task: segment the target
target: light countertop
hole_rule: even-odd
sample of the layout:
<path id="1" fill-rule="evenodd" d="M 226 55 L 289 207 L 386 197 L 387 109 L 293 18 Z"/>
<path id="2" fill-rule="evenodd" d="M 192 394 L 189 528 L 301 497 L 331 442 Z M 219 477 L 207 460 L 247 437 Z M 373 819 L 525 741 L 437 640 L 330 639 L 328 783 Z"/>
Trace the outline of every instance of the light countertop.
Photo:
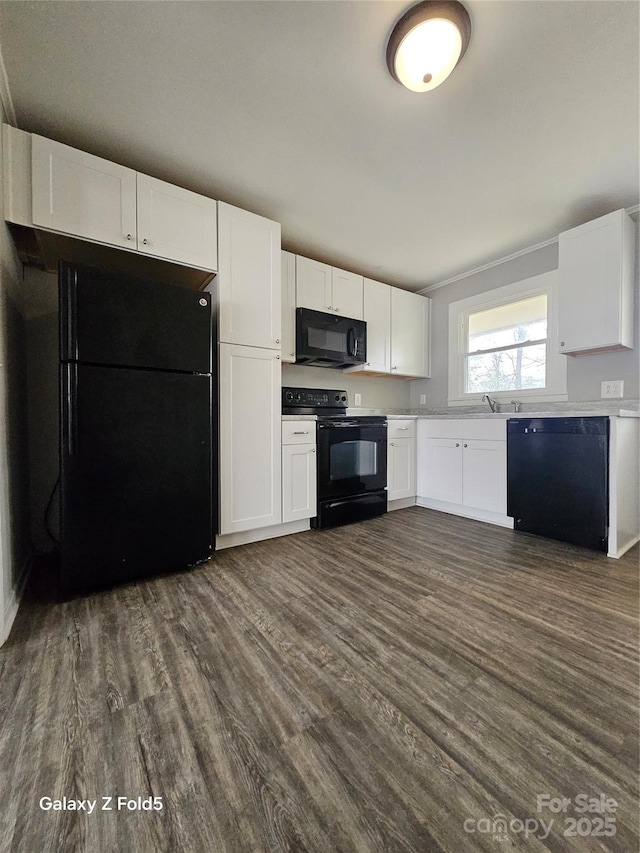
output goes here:
<path id="1" fill-rule="evenodd" d="M 597 408 L 583 409 L 545 411 L 499 412 L 494 413 L 486 412 L 470 412 L 462 408 L 453 408 L 445 412 L 439 411 L 419 413 L 403 413 L 395 411 L 390 412 L 379 409 L 351 408 L 347 409 L 346 415 L 351 417 L 375 415 L 386 416 L 388 420 L 422 419 L 477 419 L 500 420 L 512 418 L 542 418 L 575 417 L 617 417 L 640 418 L 640 411 L 633 409 L 598 410 Z M 318 419 L 316 415 L 282 415 L 282 421 L 314 421 Z"/>

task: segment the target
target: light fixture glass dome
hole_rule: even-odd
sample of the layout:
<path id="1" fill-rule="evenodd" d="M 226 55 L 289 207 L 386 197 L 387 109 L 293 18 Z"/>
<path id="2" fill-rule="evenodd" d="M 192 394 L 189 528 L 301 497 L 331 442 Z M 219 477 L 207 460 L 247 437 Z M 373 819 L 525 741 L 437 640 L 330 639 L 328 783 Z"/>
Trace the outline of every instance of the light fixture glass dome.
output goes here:
<path id="1" fill-rule="evenodd" d="M 424 0 L 404 14 L 396 24 L 389 40 L 387 51 L 387 63 L 393 78 L 412 91 L 425 92 L 437 87 L 449 76 L 463 55 L 469 42 L 471 27 L 470 20 L 465 8 L 456 0 Z"/>

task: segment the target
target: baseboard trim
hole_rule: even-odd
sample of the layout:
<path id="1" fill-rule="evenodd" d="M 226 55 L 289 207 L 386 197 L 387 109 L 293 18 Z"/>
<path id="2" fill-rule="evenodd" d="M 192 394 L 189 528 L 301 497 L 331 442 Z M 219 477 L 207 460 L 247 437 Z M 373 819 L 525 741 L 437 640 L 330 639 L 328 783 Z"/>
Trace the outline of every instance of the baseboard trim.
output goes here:
<path id="1" fill-rule="evenodd" d="M 0 647 L 4 644 L 9 637 L 13 624 L 15 620 L 33 562 L 33 555 L 29 557 L 24 565 L 17 582 L 12 589 L 9 599 L 5 603 L 3 617 L 2 633 L 0 637 Z"/>
<path id="2" fill-rule="evenodd" d="M 251 543 L 275 538 L 305 531 L 310 529 L 310 519 L 306 519 L 252 530 L 229 534 L 216 536 L 216 551 Z"/>
<path id="3" fill-rule="evenodd" d="M 410 497 L 406 498 L 397 499 L 392 501 L 388 501 L 387 508 L 388 512 L 400 509 L 411 507 L 416 505 L 416 497 Z"/>
<path id="4" fill-rule="evenodd" d="M 446 502 L 421 497 L 417 497 L 416 504 L 421 507 L 443 512 L 512 529 L 513 529 L 513 518 L 502 514 L 479 509 L 476 509 Z"/>
<path id="5" fill-rule="evenodd" d="M 608 552 L 607 555 L 610 558 L 618 559 L 623 556 L 626 552 L 638 542 L 640 541 L 640 536 L 637 535 L 632 536 L 619 546 L 615 552 Z"/>

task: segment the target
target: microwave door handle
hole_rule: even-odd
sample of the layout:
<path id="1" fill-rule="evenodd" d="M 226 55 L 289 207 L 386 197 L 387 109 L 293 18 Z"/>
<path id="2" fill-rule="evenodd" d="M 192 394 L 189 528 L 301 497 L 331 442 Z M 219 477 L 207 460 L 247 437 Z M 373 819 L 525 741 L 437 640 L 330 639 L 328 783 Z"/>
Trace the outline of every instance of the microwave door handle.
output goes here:
<path id="1" fill-rule="evenodd" d="M 357 342 L 354 329 L 350 327 L 347 333 L 347 351 L 349 356 L 355 358 L 357 350 Z"/>

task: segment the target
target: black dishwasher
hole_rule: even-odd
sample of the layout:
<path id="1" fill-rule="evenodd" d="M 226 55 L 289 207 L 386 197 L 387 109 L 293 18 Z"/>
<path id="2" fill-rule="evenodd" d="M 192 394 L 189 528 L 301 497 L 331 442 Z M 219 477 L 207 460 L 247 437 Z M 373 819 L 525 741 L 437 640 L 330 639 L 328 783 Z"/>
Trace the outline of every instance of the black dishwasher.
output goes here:
<path id="1" fill-rule="evenodd" d="M 514 517 L 514 529 L 602 551 L 607 551 L 608 519 L 608 465 L 609 417 L 559 417 L 551 418 L 508 419 L 507 427 L 507 515 Z"/>

